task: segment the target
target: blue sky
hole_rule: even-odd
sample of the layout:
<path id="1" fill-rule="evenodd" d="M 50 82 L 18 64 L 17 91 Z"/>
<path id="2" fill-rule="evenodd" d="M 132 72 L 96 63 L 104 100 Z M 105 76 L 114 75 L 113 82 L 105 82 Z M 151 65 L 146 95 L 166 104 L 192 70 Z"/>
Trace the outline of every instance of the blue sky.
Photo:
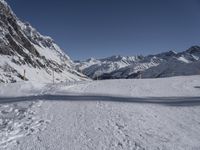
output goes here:
<path id="1" fill-rule="evenodd" d="M 122 55 L 126 56 L 130 55 L 151 54 L 171 50 L 182 51 L 193 45 L 200 45 L 200 0 L 60 0 L 56 1 L 42 0 L 7 0 L 10 5 L 19 18 L 32 24 L 42 34 L 51 36 L 62 49 L 74 60 L 81 59 L 85 59 L 91 57 L 99 58 L 114 55 Z"/>

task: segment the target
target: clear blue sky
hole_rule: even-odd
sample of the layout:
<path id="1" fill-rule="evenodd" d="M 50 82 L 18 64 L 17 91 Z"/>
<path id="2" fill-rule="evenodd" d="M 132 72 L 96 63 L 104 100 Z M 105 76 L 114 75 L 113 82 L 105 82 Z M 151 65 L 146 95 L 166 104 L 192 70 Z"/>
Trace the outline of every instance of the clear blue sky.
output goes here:
<path id="1" fill-rule="evenodd" d="M 193 45 L 200 45 L 200 0 L 7 0 L 18 17 L 25 21 L 29 22 L 42 34 L 51 36 L 62 49 L 73 59 L 85 59 L 91 57 L 99 58 L 107 56 L 116 55 L 120 54 L 125 56 L 142 54 L 144 55 L 171 50 L 181 51 L 186 49 Z"/>

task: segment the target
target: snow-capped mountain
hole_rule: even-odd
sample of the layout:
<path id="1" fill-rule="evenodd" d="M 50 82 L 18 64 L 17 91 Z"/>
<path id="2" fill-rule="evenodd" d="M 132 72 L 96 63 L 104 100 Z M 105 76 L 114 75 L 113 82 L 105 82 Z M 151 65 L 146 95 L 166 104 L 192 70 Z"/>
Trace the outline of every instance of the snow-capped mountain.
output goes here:
<path id="1" fill-rule="evenodd" d="M 86 75 L 94 79 L 108 79 L 131 78 L 137 78 L 141 77 L 146 78 L 164 77 L 182 75 L 193 75 L 200 74 L 200 65 L 198 65 L 200 62 L 200 46 L 194 46 L 183 52 L 178 53 L 174 51 L 170 51 L 154 55 L 142 56 L 123 57 L 121 56 L 113 56 L 108 58 L 100 59 L 94 59 L 94 58 L 84 61 L 80 62 L 76 62 L 76 66 L 78 70 L 82 72 Z"/>
<path id="2" fill-rule="evenodd" d="M 97 59 L 91 58 L 85 61 L 76 61 L 76 68 L 84 74 L 94 79 L 98 77 L 100 77 L 104 74 L 107 74 L 115 71 L 125 67 L 129 66 L 134 63 L 139 61 L 142 60 L 142 57 L 140 56 L 124 57 L 120 56 L 112 56 L 107 58 L 101 59 Z"/>
<path id="3" fill-rule="evenodd" d="M 159 65 L 155 67 L 150 68 L 141 73 L 142 78 L 152 78 L 167 77 L 187 75 L 199 75 L 200 73 L 200 61 L 193 62 L 189 63 L 185 63 L 184 61 L 181 61 L 177 59 L 171 59 L 170 61 L 164 62 L 163 62 Z"/>
<path id="4" fill-rule="evenodd" d="M 55 76 L 55 80 L 61 81 L 72 80 L 81 80 L 86 77 L 75 70 L 74 64 L 71 60 L 59 47 L 54 41 L 54 40 L 49 37 L 42 35 L 28 23 L 25 23 L 18 19 L 9 6 L 4 0 L 0 0 L 0 82 L 14 82 L 22 80 L 35 80 L 40 81 L 51 82 L 53 74 Z"/>

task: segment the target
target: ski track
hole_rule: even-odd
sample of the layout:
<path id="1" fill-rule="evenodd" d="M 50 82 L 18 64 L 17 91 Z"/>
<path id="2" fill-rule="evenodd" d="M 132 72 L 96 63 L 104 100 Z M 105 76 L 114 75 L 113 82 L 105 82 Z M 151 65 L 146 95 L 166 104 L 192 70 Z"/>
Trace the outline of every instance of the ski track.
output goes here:
<path id="1" fill-rule="evenodd" d="M 77 101 L 43 101 L 39 113 L 41 117 L 46 119 L 45 129 L 24 138 L 19 138 L 18 143 L 7 148 L 10 150 L 23 150 L 27 149 L 34 150 L 95 150 L 155 150 L 200 150 L 200 106 L 182 107 L 176 107 L 164 105 L 151 104 L 108 102 L 110 101 L 82 101 Z M 68 85 L 64 84 L 60 85 L 48 85 L 40 94 L 55 94 L 57 89 L 61 88 L 61 95 L 66 88 L 68 92 L 79 91 L 83 93 L 88 93 L 91 89 L 94 90 L 103 84 L 101 81 L 95 81 Z M 184 84 L 180 82 L 173 82 L 171 87 L 181 93 L 181 89 L 191 91 L 188 87 L 191 88 L 190 84 L 195 85 L 197 80 L 186 80 Z M 127 88 L 129 89 L 128 93 L 137 92 L 140 90 L 135 86 L 141 81 L 136 80 Z M 145 87 L 141 85 L 141 90 L 148 94 L 152 90 L 151 83 L 147 83 Z M 121 88 L 125 88 L 126 85 L 122 85 Z M 118 88 L 115 92 L 118 92 Z"/>

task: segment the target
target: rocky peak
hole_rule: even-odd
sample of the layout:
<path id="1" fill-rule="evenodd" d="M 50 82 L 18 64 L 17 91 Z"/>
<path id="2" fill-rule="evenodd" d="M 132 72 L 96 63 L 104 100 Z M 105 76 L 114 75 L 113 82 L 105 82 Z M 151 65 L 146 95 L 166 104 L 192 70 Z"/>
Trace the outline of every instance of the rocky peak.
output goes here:
<path id="1" fill-rule="evenodd" d="M 4 81 L 9 82 L 8 80 L 16 81 L 18 78 L 22 79 L 21 71 L 22 73 L 25 67 L 30 76 L 27 76 L 27 80 L 32 79 L 38 78 L 39 80 L 40 76 L 39 72 L 43 72 L 42 74 L 46 80 L 51 80 L 51 76 L 54 71 L 57 73 L 57 79 L 62 81 L 67 79 L 74 78 L 74 80 L 79 79 L 84 76 L 80 74 L 74 69 L 74 65 L 70 58 L 66 55 L 54 41 L 53 39 L 47 36 L 42 35 L 34 28 L 28 23 L 25 23 L 18 19 L 9 6 L 4 0 L 0 0 L 0 82 Z M 11 75 L 6 71 L 5 66 L 7 68 L 9 67 L 12 71 Z M 35 74 L 34 78 L 30 75 Z"/>
<path id="2" fill-rule="evenodd" d="M 3 0 L 0 0 L 0 13 L 2 18 L 2 14 L 8 17 L 12 17 L 14 14 L 7 3 Z"/>
<path id="3" fill-rule="evenodd" d="M 122 56 L 118 55 L 113 55 L 113 56 L 102 59 L 100 60 L 103 61 L 112 61 L 112 62 L 116 61 L 120 61 L 124 58 Z"/>
<path id="4" fill-rule="evenodd" d="M 198 53 L 200 53 L 200 46 L 193 46 L 191 47 L 187 50 L 185 51 L 191 54 Z"/>
<path id="5" fill-rule="evenodd" d="M 155 55 L 156 56 L 161 58 L 165 58 L 163 59 L 170 57 L 176 56 L 178 54 L 174 51 L 170 50 L 170 51 L 162 53 Z"/>

